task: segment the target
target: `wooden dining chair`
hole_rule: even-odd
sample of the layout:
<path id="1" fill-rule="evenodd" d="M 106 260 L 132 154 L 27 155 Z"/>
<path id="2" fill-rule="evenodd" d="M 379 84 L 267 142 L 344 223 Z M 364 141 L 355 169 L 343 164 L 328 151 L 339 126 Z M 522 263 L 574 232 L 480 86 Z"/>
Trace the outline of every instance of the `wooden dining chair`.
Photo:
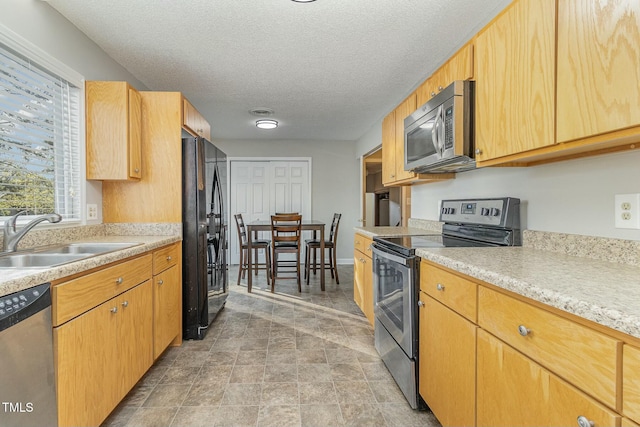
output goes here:
<path id="1" fill-rule="evenodd" d="M 266 270 L 267 280 L 267 286 L 270 286 L 271 272 L 271 250 L 270 241 L 267 239 L 256 239 L 251 241 L 254 252 L 253 261 L 254 273 L 256 276 L 259 270 Z M 235 214 L 234 216 L 236 223 L 238 235 L 240 252 L 239 268 L 237 284 L 240 285 L 240 280 L 245 277 L 245 273 L 248 269 L 248 239 L 253 237 L 248 236 L 242 214 Z M 259 256 L 259 250 L 264 250 L 265 259 L 265 263 L 259 263 L 258 254 Z M 273 289 L 273 285 L 271 282 L 271 286 Z"/>
<path id="2" fill-rule="evenodd" d="M 271 270 L 272 274 L 271 291 L 274 292 L 275 282 L 276 278 L 297 278 L 298 292 L 301 292 L 300 257 L 301 243 L 301 229 L 302 217 L 298 214 L 277 214 L 271 216 L 271 228 L 272 266 Z M 279 254 L 295 254 L 295 260 L 283 260 L 279 259 Z M 291 275 L 281 275 L 280 271 L 291 274 L 295 269 L 295 276 Z"/>
<path id="3" fill-rule="evenodd" d="M 325 262 L 324 266 L 320 266 L 320 268 L 329 268 L 332 278 L 335 278 L 337 284 L 339 284 L 339 280 L 337 268 L 337 244 L 338 230 L 341 214 L 337 213 L 334 213 L 328 240 L 325 240 L 324 245 L 325 250 L 329 250 L 328 262 Z M 306 284 L 309 284 L 310 269 L 313 268 L 313 273 L 316 274 L 317 262 L 316 255 L 316 251 L 320 249 L 320 239 L 307 239 L 305 242 L 305 276 Z M 313 261 L 311 263 L 311 256 L 313 257 Z"/>

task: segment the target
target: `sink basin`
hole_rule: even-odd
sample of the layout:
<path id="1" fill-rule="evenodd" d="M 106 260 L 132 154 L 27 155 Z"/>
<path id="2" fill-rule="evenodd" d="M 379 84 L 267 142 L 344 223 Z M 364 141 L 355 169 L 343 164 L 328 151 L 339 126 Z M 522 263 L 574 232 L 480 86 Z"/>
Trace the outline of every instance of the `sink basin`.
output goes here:
<path id="1" fill-rule="evenodd" d="M 41 268 L 50 267 L 67 263 L 91 256 L 92 254 L 65 254 L 43 253 L 24 253 L 16 254 L 15 253 L 0 257 L 0 267 L 19 268 Z"/>
<path id="2" fill-rule="evenodd" d="M 74 243 L 36 248 L 24 251 L 8 253 L 0 255 L 0 268 L 45 268 L 52 267 L 118 250 L 140 245 L 142 243 L 100 242 L 87 242 L 85 243 Z"/>
<path id="3" fill-rule="evenodd" d="M 42 252 L 50 253 L 71 254 L 101 254 L 131 247 L 138 245 L 138 243 L 120 243 L 104 242 L 106 243 L 98 242 L 91 242 L 87 243 L 74 243 L 53 247 Z"/>

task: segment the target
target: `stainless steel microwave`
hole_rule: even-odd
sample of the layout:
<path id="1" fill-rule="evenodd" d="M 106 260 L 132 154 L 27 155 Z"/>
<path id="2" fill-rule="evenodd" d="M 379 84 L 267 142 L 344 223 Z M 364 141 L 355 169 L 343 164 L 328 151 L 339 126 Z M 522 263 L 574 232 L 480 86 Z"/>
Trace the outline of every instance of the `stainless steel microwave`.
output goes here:
<path id="1" fill-rule="evenodd" d="M 474 151 L 474 128 L 473 124 L 474 86 L 474 81 L 455 81 L 405 119 L 404 124 L 404 160 L 405 170 L 409 170 L 419 173 L 437 173 L 458 172 L 475 168 Z"/>

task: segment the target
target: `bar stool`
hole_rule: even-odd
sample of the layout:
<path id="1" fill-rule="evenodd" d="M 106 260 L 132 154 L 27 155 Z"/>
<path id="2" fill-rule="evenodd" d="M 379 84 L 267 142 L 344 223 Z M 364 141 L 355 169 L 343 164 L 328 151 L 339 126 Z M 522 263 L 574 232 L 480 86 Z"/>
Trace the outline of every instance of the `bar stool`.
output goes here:
<path id="1" fill-rule="evenodd" d="M 271 252 L 270 241 L 267 239 L 257 239 L 251 241 L 254 252 L 253 263 L 255 273 L 257 276 L 258 270 L 266 270 L 267 278 L 267 286 L 270 286 L 271 272 Z M 240 285 L 241 277 L 243 279 L 248 268 L 248 238 L 252 237 L 247 235 L 246 228 L 243 219 L 242 214 L 235 214 L 234 216 L 236 223 L 240 248 L 240 258 L 237 284 Z M 258 256 L 258 251 L 262 249 L 265 251 L 265 263 L 259 263 Z M 273 283 L 271 283 L 271 287 L 273 288 Z"/>
<path id="2" fill-rule="evenodd" d="M 271 232 L 273 257 L 272 276 L 272 292 L 274 292 L 275 278 L 297 278 L 298 292 L 301 292 L 300 265 L 301 233 L 301 215 L 297 214 L 277 214 L 271 216 Z M 279 260 L 279 255 L 284 253 L 295 254 L 295 260 Z M 285 276 L 279 275 L 280 267 L 289 271 L 295 270 L 295 276 Z"/>
<path id="3" fill-rule="evenodd" d="M 328 261 L 324 266 L 319 266 L 322 268 L 330 268 L 331 278 L 335 278 L 337 285 L 339 282 L 337 267 L 337 240 L 339 223 L 342 215 L 338 213 L 334 213 L 330 230 L 329 239 L 324 242 L 325 249 L 330 249 Z M 320 239 L 308 239 L 304 241 L 306 246 L 305 263 L 305 275 L 306 283 L 308 286 L 311 265 L 310 258 L 311 251 L 313 251 L 313 271 L 315 275 L 317 266 L 316 259 L 316 250 L 320 249 Z"/>

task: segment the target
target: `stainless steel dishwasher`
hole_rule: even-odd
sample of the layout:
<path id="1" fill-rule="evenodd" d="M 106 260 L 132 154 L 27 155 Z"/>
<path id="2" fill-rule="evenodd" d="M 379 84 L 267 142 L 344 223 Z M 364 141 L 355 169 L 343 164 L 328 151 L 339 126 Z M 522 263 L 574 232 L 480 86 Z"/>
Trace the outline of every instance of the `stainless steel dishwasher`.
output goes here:
<path id="1" fill-rule="evenodd" d="M 0 427 L 57 426 L 57 413 L 53 345 L 50 284 L 47 283 L 18 292 L 0 297 Z"/>

